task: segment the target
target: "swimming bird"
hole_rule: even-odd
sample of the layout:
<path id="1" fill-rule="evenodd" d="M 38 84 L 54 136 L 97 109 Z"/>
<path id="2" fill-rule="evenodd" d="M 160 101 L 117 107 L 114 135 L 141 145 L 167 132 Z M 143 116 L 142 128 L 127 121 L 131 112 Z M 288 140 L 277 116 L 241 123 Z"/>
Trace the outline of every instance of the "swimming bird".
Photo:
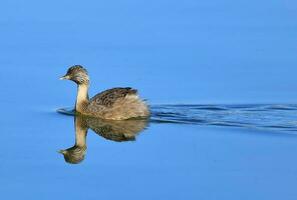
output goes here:
<path id="1" fill-rule="evenodd" d="M 97 117 L 104 119 L 115 120 L 123 120 L 133 118 L 145 117 L 149 117 L 150 113 L 149 108 L 145 101 L 140 98 L 138 94 L 137 90 L 129 87 L 118 87 L 107 90 L 97 94 L 93 98 L 89 99 L 88 92 L 90 82 L 88 73 L 86 69 L 80 65 L 75 65 L 70 67 L 65 75 L 60 78 L 62 80 L 71 80 L 77 84 L 77 96 L 75 105 L 75 109 L 77 113 L 88 116 Z"/>

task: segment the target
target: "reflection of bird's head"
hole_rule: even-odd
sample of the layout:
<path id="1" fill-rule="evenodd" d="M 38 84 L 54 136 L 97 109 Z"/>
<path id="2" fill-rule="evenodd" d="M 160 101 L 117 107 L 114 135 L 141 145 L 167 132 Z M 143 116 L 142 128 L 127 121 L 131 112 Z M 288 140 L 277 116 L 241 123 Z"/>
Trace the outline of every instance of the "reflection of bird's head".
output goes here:
<path id="1" fill-rule="evenodd" d="M 73 146 L 73 147 L 64 150 L 60 150 L 59 153 L 63 154 L 64 158 L 67 163 L 73 164 L 77 164 L 83 161 L 85 157 L 86 147 L 87 146 L 81 147 L 77 146 Z"/>
<path id="2" fill-rule="evenodd" d="M 89 82 L 89 78 L 87 70 L 80 65 L 75 65 L 71 67 L 70 67 L 65 75 L 60 78 L 62 80 L 71 80 L 78 84 L 88 84 Z"/>

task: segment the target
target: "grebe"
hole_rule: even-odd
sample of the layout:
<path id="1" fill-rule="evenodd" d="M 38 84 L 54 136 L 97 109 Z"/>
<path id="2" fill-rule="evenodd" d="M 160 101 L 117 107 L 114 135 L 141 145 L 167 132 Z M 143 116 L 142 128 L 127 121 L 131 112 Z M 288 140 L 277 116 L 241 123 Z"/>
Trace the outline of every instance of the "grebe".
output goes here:
<path id="1" fill-rule="evenodd" d="M 123 120 L 131 118 L 145 117 L 149 117 L 150 113 L 148 105 L 139 97 L 136 90 L 129 87 L 123 88 L 118 87 L 106 90 L 94 96 L 93 98 L 89 99 L 88 94 L 89 82 L 89 78 L 88 73 L 86 69 L 79 65 L 75 65 L 70 67 L 65 75 L 60 78 L 62 80 L 70 80 L 76 83 L 78 87 L 75 108 L 76 112 L 80 114 L 89 116 L 98 117 L 103 119 L 118 120 Z"/>

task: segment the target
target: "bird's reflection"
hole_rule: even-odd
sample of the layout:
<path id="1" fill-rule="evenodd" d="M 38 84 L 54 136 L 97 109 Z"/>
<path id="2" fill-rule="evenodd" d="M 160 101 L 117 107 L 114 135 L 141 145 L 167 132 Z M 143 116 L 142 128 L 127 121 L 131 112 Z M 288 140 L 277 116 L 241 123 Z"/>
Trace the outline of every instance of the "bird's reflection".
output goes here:
<path id="1" fill-rule="evenodd" d="M 85 157 L 87 147 L 86 140 L 88 129 L 91 128 L 95 133 L 104 138 L 108 140 L 117 141 L 115 142 L 131 141 L 135 140 L 136 136 L 143 130 L 147 127 L 148 123 L 148 119 L 134 119 L 118 121 L 104 120 L 96 118 L 87 117 L 79 115 L 76 115 L 74 119 L 75 127 L 75 142 L 74 146 L 64 150 L 58 151 L 63 154 L 65 161 L 72 164 L 77 164 L 83 161 Z"/>

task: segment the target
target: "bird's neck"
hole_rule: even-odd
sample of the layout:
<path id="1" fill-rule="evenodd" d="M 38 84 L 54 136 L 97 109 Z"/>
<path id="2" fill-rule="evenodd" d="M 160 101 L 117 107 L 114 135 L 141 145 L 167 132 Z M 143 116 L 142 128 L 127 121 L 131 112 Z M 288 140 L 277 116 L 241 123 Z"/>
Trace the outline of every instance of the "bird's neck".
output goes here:
<path id="1" fill-rule="evenodd" d="M 83 111 L 86 107 L 89 102 L 88 91 L 89 85 L 87 84 L 79 84 L 78 86 L 77 93 L 76 104 L 75 108 L 76 106 L 76 111 L 80 112 L 84 112 Z"/>

